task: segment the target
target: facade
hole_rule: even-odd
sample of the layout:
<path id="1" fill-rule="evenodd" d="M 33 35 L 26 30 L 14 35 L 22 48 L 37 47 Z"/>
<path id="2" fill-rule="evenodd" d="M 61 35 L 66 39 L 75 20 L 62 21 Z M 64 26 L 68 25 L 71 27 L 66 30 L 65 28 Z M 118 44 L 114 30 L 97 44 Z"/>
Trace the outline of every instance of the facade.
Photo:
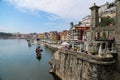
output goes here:
<path id="1" fill-rule="evenodd" d="M 101 18 L 104 17 L 108 17 L 109 16 L 111 18 L 115 18 L 116 14 L 116 7 L 115 3 L 110 3 L 106 2 L 107 3 L 100 6 L 99 7 L 98 12 L 99 16 L 98 14 L 99 18 L 98 20 L 99 22 L 97 23 L 101 22 Z M 88 26 L 89 27 L 94 25 L 90 25 L 94 22 L 91 22 L 92 20 L 91 21 L 92 15 L 87 15 L 89 16 L 84 17 L 81 22 L 81 25 L 79 26 Z"/>
<path id="2" fill-rule="evenodd" d="M 71 30 L 68 30 L 66 34 L 65 40 L 69 42 L 70 41 L 72 37 L 71 34 Z"/>
<path id="3" fill-rule="evenodd" d="M 108 55 L 105 53 L 112 53 L 110 54 L 115 53 L 116 53 L 115 46 L 115 26 L 106 26 L 102 27 L 104 26 L 99 26 L 99 19 L 98 21 L 99 17 L 98 15 L 99 5 L 98 7 L 95 3 L 94 6 L 93 6 L 89 9 L 91 9 L 91 25 L 92 23 L 90 30 L 86 31 L 85 34 L 85 49 L 84 47 L 85 51 L 88 51 L 86 52 L 91 53 L 95 55 L 98 55 L 100 57 L 104 57 Z"/>
<path id="4" fill-rule="evenodd" d="M 84 17 L 81 22 L 81 25 L 79 26 L 84 26 L 82 27 L 86 26 L 90 27 L 91 23 L 91 16 L 89 15 L 85 17 Z"/>
<path id="5" fill-rule="evenodd" d="M 108 2 L 105 4 L 100 6 L 99 11 L 99 16 L 105 17 L 103 16 L 115 17 L 116 13 L 116 7 L 115 3 L 108 3 Z"/>
<path id="6" fill-rule="evenodd" d="M 44 34 L 44 39 L 47 40 L 49 39 L 49 34 L 50 33 L 46 32 Z"/>
<path id="7" fill-rule="evenodd" d="M 20 34 L 20 38 L 25 39 L 27 39 L 27 34 Z"/>
<path id="8" fill-rule="evenodd" d="M 54 40 L 55 41 L 60 40 L 60 36 L 57 31 L 51 31 L 50 34 L 50 40 Z"/>
<path id="9" fill-rule="evenodd" d="M 28 33 L 27 39 L 30 40 L 36 40 L 37 38 L 37 34 L 35 33 L 30 33 L 29 35 Z"/>
<path id="10" fill-rule="evenodd" d="M 37 33 L 38 38 L 40 39 L 44 39 L 44 34 L 43 33 L 39 33 L 38 35 Z"/>
<path id="11" fill-rule="evenodd" d="M 70 41 L 82 41 L 83 37 L 83 35 L 84 31 L 89 29 L 90 28 L 86 26 L 82 27 L 77 25 L 73 25 L 75 26 L 71 27 L 70 32 L 69 30 L 70 38 L 69 37 Z"/>
<path id="12" fill-rule="evenodd" d="M 66 41 L 67 39 L 66 38 L 68 31 L 66 30 L 62 31 L 64 32 L 59 32 L 61 42 L 62 41 Z"/>

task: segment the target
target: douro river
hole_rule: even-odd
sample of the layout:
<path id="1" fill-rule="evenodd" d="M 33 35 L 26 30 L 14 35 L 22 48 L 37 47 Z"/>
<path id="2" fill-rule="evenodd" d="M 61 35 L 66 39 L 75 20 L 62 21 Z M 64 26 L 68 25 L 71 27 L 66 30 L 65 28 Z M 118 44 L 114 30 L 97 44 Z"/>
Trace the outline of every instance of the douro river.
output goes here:
<path id="1" fill-rule="evenodd" d="M 49 73 L 50 67 L 49 63 L 48 63 L 52 56 L 53 52 L 47 49 L 43 46 L 40 47 L 44 50 L 43 51 L 41 56 L 41 59 L 37 59 L 36 56 L 35 50 L 37 46 L 37 45 L 28 46 L 28 44 L 26 40 L 22 39 L 1 39 L 0 42 L 0 80 L 60 80 L 57 77 L 50 74 Z"/>

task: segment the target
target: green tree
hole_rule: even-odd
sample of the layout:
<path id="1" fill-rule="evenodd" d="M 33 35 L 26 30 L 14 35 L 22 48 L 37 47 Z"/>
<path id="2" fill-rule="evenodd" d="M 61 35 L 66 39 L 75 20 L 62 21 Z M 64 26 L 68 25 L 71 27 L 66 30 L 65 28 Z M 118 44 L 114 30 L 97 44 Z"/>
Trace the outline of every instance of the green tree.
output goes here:
<path id="1" fill-rule="evenodd" d="M 73 27 L 74 23 L 72 22 L 70 22 L 70 26 Z"/>
<path id="2" fill-rule="evenodd" d="M 78 25 L 81 25 L 81 22 L 78 22 Z"/>
<path id="3" fill-rule="evenodd" d="M 113 24 L 114 26 L 115 22 L 114 18 L 109 17 L 108 15 L 107 17 L 103 17 L 101 18 L 101 22 L 98 24 L 101 26 L 107 26 L 111 24 Z"/>

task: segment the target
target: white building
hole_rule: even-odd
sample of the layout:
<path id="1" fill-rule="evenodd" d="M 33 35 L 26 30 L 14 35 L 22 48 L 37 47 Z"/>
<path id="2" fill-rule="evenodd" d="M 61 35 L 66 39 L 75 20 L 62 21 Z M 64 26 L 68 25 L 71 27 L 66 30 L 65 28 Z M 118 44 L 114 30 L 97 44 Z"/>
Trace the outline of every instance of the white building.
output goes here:
<path id="1" fill-rule="evenodd" d="M 91 23 L 91 16 L 89 15 L 85 17 L 84 17 L 81 22 L 81 25 L 79 26 L 86 26 L 90 27 Z"/>
<path id="2" fill-rule="evenodd" d="M 100 6 L 99 11 L 99 16 L 104 16 L 115 17 L 116 13 L 116 7 L 115 3 L 108 3 L 108 2 L 105 4 Z"/>

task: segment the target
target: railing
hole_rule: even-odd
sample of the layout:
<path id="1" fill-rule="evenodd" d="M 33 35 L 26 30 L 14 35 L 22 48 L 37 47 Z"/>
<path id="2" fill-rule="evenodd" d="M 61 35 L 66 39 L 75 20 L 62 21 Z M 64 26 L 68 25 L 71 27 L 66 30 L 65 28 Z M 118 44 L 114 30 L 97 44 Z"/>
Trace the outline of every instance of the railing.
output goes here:
<path id="1" fill-rule="evenodd" d="M 96 55 L 90 55 L 83 52 L 81 53 L 73 51 L 65 50 L 59 50 L 59 52 L 63 54 L 76 56 L 78 58 L 82 60 L 83 60 L 94 63 L 99 64 L 104 64 L 108 63 L 106 64 L 110 63 L 110 64 L 115 62 L 113 58 L 114 57 L 100 57 Z"/>

